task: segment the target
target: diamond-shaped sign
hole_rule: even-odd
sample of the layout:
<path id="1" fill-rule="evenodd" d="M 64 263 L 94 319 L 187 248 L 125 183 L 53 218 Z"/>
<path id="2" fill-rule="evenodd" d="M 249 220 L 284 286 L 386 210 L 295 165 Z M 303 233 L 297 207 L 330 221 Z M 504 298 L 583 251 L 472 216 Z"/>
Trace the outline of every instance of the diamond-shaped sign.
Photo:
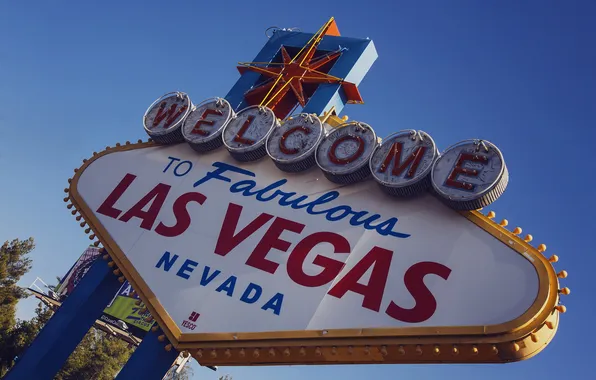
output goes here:
<path id="1" fill-rule="evenodd" d="M 347 186 L 333 183 L 317 166 L 298 173 L 282 172 L 268 156 L 253 162 L 239 163 L 223 148 L 199 155 L 187 143 L 159 146 L 149 142 L 113 147 L 91 158 L 76 173 L 69 188 L 71 200 L 162 327 L 171 343 L 179 350 L 188 350 L 203 365 L 229 365 L 299 363 L 501 362 L 519 360 L 535 355 L 553 337 L 557 324 L 558 281 L 550 263 L 527 242 L 477 211 L 456 212 L 429 194 L 416 198 L 400 199 L 387 194 L 371 179 Z"/>

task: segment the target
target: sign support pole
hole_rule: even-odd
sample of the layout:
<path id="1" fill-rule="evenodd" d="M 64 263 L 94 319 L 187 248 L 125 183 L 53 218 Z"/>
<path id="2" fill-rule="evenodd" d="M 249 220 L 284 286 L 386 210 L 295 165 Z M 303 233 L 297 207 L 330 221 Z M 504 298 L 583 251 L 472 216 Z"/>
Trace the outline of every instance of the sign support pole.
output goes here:
<path id="1" fill-rule="evenodd" d="M 72 292 L 44 327 L 16 364 L 6 376 L 6 380 L 34 379 L 38 380 L 53 379 L 55 374 L 59 371 L 63 364 L 95 322 L 121 285 L 105 260 L 97 259 Z"/>
<path id="2" fill-rule="evenodd" d="M 135 351 L 116 378 L 118 380 L 134 380 L 138 379 L 151 380 L 161 380 L 172 365 L 180 353 L 174 349 L 166 352 L 164 342 L 160 342 L 158 338 L 159 333 L 149 333 L 144 338 L 140 345 Z"/>

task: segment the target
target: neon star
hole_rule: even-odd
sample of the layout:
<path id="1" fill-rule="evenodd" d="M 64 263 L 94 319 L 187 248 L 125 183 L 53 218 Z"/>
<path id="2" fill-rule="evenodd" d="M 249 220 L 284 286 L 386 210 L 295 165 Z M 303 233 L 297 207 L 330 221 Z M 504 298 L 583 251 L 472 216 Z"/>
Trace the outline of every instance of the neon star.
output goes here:
<path id="1" fill-rule="evenodd" d="M 256 72 L 268 78 L 268 79 L 246 92 L 245 97 L 250 103 L 257 104 L 271 108 L 280 119 L 288 115 L 295 106 L 299 105 L 304 107 L 314 91 L 305 91 L 302 84 L 315 84 L 334 83 L 340 83 L 350 103 L 362 103 L 361 96 L 356 85 L 334 76 L 317 70 L 340 57 L 344 50 L 341 46 L 338 50 L 328 53 L 320 57 L 314 58 L 318 46 L 325 35 L 334 35 L 339 36 L 339 31 L 332 17 L 309 41 L 296 55 L 293 59 L 284 46 L 280 47 L 283 63 L 263 62 L 250 62 L 240 63 L 238 69 L 241 74 L 247 71 Z"/>

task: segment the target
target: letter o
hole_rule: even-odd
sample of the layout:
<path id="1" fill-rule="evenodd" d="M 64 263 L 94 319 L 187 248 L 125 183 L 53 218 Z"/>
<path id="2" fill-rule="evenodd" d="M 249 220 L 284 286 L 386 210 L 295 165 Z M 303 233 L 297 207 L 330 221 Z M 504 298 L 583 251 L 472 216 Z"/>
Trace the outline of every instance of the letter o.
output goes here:
<path id="1" fill-rule="evenodd" d="M 189 173 L 193 166 L 192 162 L 190 161 L 181 161 L 174 169 L 173 171 L 175 176 L 179 177 L 184 176 Z M 184 164 L 188 164 L 188 169 L 182 173 L 178 173 L 178 169 Z"/>
<path id="2" fill-rule="evenodd" d="M 370 175 L 369 158 L 372 153 L 378 145 L 377 137 L 373 129 L 368 124 L 357 122 L 350 122 L 342 125 L 323 138 L 319 144 L 315 155 L 316 163 L 330 181 L 341 184 L 348 184 L 360 181 L 364 179 Z"/>

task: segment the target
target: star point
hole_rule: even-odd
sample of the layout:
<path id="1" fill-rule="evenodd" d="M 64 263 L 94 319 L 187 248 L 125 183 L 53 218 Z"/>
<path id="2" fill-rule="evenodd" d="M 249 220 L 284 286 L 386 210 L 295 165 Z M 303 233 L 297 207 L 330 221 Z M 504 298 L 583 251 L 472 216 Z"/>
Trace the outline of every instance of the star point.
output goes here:
<path id="1" fill-rule="evenodd" d="M 342 79 L 321 71 L 323 67 L 339 58 L 345 49 L 340 46 L 338 50 L 316 57 L 318 46 L 325 35 L 339 35 L 335 21 L 331 18 L 292 59 L 285 45 L 280 48 L 282 62 L 240 62 L 238 68 L 241 74 L 248 71 L 256 72 L 267 79 L 246 92 L 245 97 L 250 103 L 257 104 L 271 108 L 279 118 L 285 118 L 297 103 L 304 108 L 313 92 L 312 85 L 316 85 L 315 89 L 322 84 L 341 84 L 350 103 L 358 103 L 362 102 L 357 86 Z M 305 90 L 304 84 L 311 86 L 309 91 Z"/>

